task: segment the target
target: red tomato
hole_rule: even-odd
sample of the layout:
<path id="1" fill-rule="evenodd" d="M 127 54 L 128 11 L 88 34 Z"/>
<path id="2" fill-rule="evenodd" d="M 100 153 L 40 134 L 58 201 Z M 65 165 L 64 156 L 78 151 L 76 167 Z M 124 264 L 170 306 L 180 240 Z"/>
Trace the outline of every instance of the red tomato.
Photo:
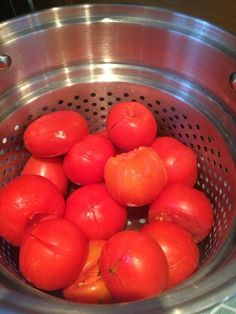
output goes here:
<path id="1" fill-rule="evenodd" d="M 150 237 L 137 231 L 127 230 L 116 234 L 107 241 L 103 248 L 100 260 L 100 270 L 110 292 L 117 301 L 128 301 L 141 299 L 155 295 L 161 292 L 166 288 L 168 279 L 168 266 L 166 258 L 158 243 Z"/>
<path id="2" fill-rule="evenodd" d="M 123 102 L 117 104 L 111 108 L 108 114 L 106 122 L 106 128 L 107 128 L 109 137 L 116 146 L 124 151 L 129 151 L 140 146 L 148 146 L 152 143 L 155 138 L 157 134 L 157 123 L 151 111 L 147 109 L 144 105 L 136 102 Z"/>
<path id="3" fill-rule="evenodd" d="M 104 129 L 97 131 L 95 134 L 99 136 L 106 137 L 104 138 L 109 138 L 107 129 Z"/>
<path id="4" fill-rule="evenodd" d="M 177 184 L 175 185 L 169 186 L 164 189 L 163 190 L 158 197 L 151 205 L 149 211 L 149 221 L 151 222 L 156 220 L 163 221 L 169 221 L 177 223 L 191 233 L 193 237 L 196 242 L 202 241 L 209 233 L 213 225 L 214 216 L 212 207 L 209 200 L 204 193 L 198 190 L 191 187 L 185 185 Z"/>
<path id="5" fill-rule="evenodd" d="M 85 264 L 80 274 L 74 283 L 63 291 L 64 297 L 68 300 L 77 302 L 90 303 L 112 303 L 112 297 L 106 286 L 104 281 L 100 274 L 99 263 L 101 253 L 104 245 L 107 242 L 103 240 L 89 240 L 89 247 L 88 256 Z"/>
<path id="6" fill-rule="evenodd" d="M 163 161 L 167 171 L 167 175 L 168 179 L 167 184 L 175 184 L 179 183 L 181 184 L 185 184 L 189 186 L 194 186 L 196 182 L 197 178 L 197 161 L 195 153 L 188 147 L 176 139 L 171 137 L 164 136 L 155 139 L 151 146 L 156 151 Z"/>
<path id="7" fill-rule="evenodd" d="M 109 159 L 104 170 L 104 176 L 106 187 L 111 195 L 118 203 L 129 206 L 140 206 L 148 204 L 154 201 L 167 182 L 167 176 L 165 168 L 161 159 L 151 147 L 140 147 L 129 152 L 118 155 Z"/>
<path id="8" fill-rule="evenodd" d="M 172 287 L 176 285 L 184 280 L 188 277 L 197 269 L 199 261 L 199 252 L 198 248 L 191 235 L 184 229 L 178 225 L 170 222 L 160 222 L 156 221 L 149 224 L 144 225 L 140 230 L 142 232 L 152 237 L 161 247 L 166 256 L 169 268 L 169 273 L 168 288 Z"/>
<path id="9" fill-rule="evenodd" d="M 64 212 L 65 204 L 64 199 L 57 187 L 47 179 L 41 176 L 35 175 L 23 175 L 16 178 L 3 188 L 0 192 L 0 235 L 13 245 L 19 246 L 21 242 L 25 227 L 28 221 L 32 219 L 35 214 L 46 213 L 62 217 Z"/>
<path id="10" fill-rule="evenodd" d="M 88 185 L 80 188 L 73 192 L 68 198 L 66 202 L 65 218 L 70 220 L 77 224 L 86 235 L 88 239 L 106 239 L 108 238 L 125 227 L 127 218 L 127 209 L 114 201 L 108 193 L 104 184 L 95 184 L 93 185 Z"/>
<path id="11" fill-rule="evenodd" d="M 34 174 L 42 176 L 48 179 L 57 186 L 60 191 L 64 195 L 67 189 L 68 181 L 63 166 L 63 160 L 59 157 L 55 157 L 45 158 L 41 157 L 31 156 L 26 163 L 22 171 L 22 174 Z"/>
<path id="12" fill-rule="evenodd" d="M 88 244 L 86 238 L 76 225 L 64 219 L 51 219 L 40 222 L 30 229 L 30 233 L 26 233 L 20 248 L 20 256 L 19 260 L 20 264 L 20 270 L 25 278 L 36 287 L 43 290 L 53 290 L 62 289 L 70 285 L 78 276 L 84 264 L 87 257 Z"/>
<path id="13" fill-rule="evenodd" d="M 104 173 L 104 168 L 105 164 L 110 157 L 116 154 L 113 144 L 109 140 L 104 137 L 96 135 L 91 135 L 86 137 L 81 141 L 72 146 L 68 153 L 65 157 L 64 162 L 64 168 L 67 175 L 69 179 L 73 182 L 77 184 L 84 185 L 88 184 L 99 183 L 103 181 Z"/>
<path id="14" fill-rule="evenodd" d="M 24 143 L 26 147 L 33 155 L 41 157 L 49 157 L 62 155 L 66 154 L 73 144 L 79 141 L 88 134 L 88 124 L 84 117 L 77 112 L 73 111 L 59 111 L 47 114 L 39 118 L 30 124 L 27 128 L 24 134 Z"/>

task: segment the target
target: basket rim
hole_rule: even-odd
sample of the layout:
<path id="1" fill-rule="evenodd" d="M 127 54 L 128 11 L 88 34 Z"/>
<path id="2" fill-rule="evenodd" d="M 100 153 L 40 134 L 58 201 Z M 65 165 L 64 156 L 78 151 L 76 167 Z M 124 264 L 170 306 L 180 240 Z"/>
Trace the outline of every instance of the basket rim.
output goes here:
<path id="1" fill-rule="evenodd" d="M 147 25 L 149 24 L 153 27 L 160 27 L 161 25 L 167 28 L 169 27 L 190 36 L 194 37 L 220 49 L 227 53 L 236 59 L 236 33 L 231 32 L 213 23 L 195 16 L 177 12 L 173 10 L 151 5 L 133 4 L 128 4 L 118 3 L 112 4 L 104 2 L 96 4 L 92 3 L 60 6 L 56 6 L 9 19 L 0 23 L 0 31 L 3 35 L 1 44 L 9 40 L 14 40 L 22 36 L 25 36 L 33 32 L 42 30 L 51 26 L 55 26 L 51 18 L 52 13 L 58 21 L 82 22 L 88 20 L 87 11 L 97 12 L 89 17 L 89 23 L 96 22 L 110 22 L 114 22 L 121 18 L 120 22 L 125 22 L 125 18 L 136 18 L 136 23 Z M 112 18 L 106 16 L 112 13 Z M 10 32 L 10 37 L 8 37 L 8 32 Z M 133 13 L 129 12 L 133 9 Z"/>

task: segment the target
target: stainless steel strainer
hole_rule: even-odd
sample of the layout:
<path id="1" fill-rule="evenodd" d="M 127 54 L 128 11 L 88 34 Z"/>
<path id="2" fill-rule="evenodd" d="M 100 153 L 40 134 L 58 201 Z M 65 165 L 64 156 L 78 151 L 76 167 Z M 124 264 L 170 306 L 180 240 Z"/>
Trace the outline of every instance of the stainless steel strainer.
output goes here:
<path id="1" fill-rule="evenodd" d="M 29 155 L 23 146 L 22 136 L 27 125 L 41 115 L 61 109 L 76 110 L 83 114 L 89 122 L 91 131 L 96 131 L 104 127 L 107 114 L 112 105 L 123 100 L 131 100 L 141 102 L 153 112 L 158 122 L 160 134 L 172 135 L 194 149 L 198 157 L 199 174 L 197 187 L 203 190 L 211 200 L 215 216 L 215 223 L 209 236 L 201 245 L 201 267 L 190 279 L 159 296 L 136 302 L 108 305 L 83 305 L 72 303 L 34 289 L 25 282 L 18 270 L 17 260 L 18 252 L 1 238 L 0 243 L 0 302 L 2 307 L 25 313 L 178 313 L 199 313 L 236 294 L 236 224 L 235 220 L 236 208 L 236 173 L 235 168 L 236 130 L 235 126 L 236 100 L 236 37 L 200 20 L 155 8 L 139 6 L 109 5 L 85 5 L 69 7 L 56 8 L 9 21 L 0 24 L 0 183 L 3 187 L 19 174 Z M 144 217 L 127 222 L 130 226 L 144 223 Z"/>

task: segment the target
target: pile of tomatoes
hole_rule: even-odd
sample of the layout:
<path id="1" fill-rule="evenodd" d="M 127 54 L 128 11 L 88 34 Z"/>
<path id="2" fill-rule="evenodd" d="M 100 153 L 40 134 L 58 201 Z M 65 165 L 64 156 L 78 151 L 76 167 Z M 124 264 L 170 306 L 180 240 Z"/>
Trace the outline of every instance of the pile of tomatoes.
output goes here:
<path id="1" fill-rule="evenodd" d="M 213 225 L 213 211 L 209 200 L 204 193 L 195 188 L 197 177 L 197 158 L 191 149 L 176 139 L 166 136 L 158 136 L 158 125 L 151 111 L 143 105 L 136 102 L 121 102 L 112 107 L 108 113 L 105 129 L 89 135 L 89 124 L 80 113 L 73 111 L 60 111 L 47 114 L 33 121 L 27 128 L 24 134 L 24 144 L 31 155 L 19 176 L 13 180 L 0 191 L 0 235 L 13 246 L 19 247 L 19 266 L 22 274 L 30 284 L 44 291 L 62 290 L 65 298 L 73 301 L 89 303 L 106 303 L 131 301 L 158 295 L 167 289 L 175 286 L 195 272 L 199 264 L 199 254 L 198 243 L 207 237 Z M 145 207 L 147 211 L 146 223 L 132 231 L 127 227 L 127 222 L 131 217 L 131 213 L 142 212 Z"/>

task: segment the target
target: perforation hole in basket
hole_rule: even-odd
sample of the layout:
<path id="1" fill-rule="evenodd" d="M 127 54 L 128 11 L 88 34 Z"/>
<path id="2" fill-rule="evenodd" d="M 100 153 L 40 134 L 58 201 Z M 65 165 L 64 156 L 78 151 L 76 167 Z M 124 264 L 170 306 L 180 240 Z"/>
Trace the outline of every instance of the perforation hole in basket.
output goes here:
<path id="1" fill-rule="evenodd" d="M 11 273 L 16 274 L 22 279 L 24 280 L 20 274 L 18 264 L 18 259 L 19 251 L 18 249 L 13 247 L 7 242 L 3 240 L 0 243 L 0 260 L 1 262 Z"/>

